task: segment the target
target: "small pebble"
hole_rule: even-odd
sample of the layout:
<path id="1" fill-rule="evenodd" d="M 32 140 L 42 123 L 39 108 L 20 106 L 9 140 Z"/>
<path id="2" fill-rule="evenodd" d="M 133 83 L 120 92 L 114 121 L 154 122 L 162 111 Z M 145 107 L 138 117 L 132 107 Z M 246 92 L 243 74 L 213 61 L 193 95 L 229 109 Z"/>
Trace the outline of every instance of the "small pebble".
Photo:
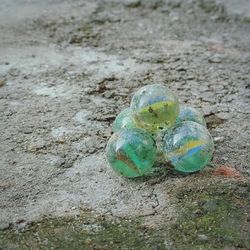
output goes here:
<path id="1" fill-rule="evenodd" d="M 10 226 L 10 224 L 8 223 L 3 223 L 5 222 L 1 223 L 0 224 L 0 230 L 5 230 L 9 228 Z"/>
<path id="2" fill-rule="evenodd" d="M 4 79 L 0 79 L 0 87 L 4 85 L 5 84 L 5 80 Z"/>
<path id="3" fill-rule="evenodd" d="M 173 16 L 171 20 L 172 22 L 176 22 L 180 20 L 181 19 L 177 16 Z"/>
<path id="4" fill-rule="evenodd" d="M 198 234 L 197 237 L 198 235 L 198 240 L 201 241 L 207 241 L 208 239 L 208 237 L 206 235 L 202 234 Z"/>
<path id="5" fill-rule="evenodd" d="M 221 63 L 222 61 L 222 57 L 220 55 L 216 54 L 214 55 L 207 60 L 211 63 Z"/>
<path id="6" fill-rule="evenodd" d="M 223 142 L 225 138 L 223 137 L 215 137 L 214 140 L 214 142 Z"/>
<path id="7" fill-rule="evenodd" d="M 129 8 L 135 8 L 140 6 L 141 5 L 141 1 L 139 0 L 125 0 L 124 3 L 125 6 Z"/>

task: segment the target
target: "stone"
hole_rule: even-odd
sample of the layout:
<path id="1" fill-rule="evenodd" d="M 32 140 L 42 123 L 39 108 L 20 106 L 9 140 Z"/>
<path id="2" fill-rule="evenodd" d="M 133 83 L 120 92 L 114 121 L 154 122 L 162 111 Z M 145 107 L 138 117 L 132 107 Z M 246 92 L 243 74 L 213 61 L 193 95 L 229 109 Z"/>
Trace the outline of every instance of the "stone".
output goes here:
<path id="1" fill-rule="evenodd" d="M 216 54 L 212 56 L 207 60 L 211 63 L 221 63 L 223 59 L 221 55 L 217 54 Z"/>
<path id="2" fill-rule="evenodd" d="M 156 9 L 162 6 L 163 2 L 162 0 L 148 0 L 146 1 L 142 1 L 142 6 L 148 8 L 152 9 Z"/>
<path id="3" fill-rule="evenodd" d="M 204 234 L 198 234 L 197 237 L 199 241 L 204 241 L 202 242 L 207 241 L 208 241 L 208 237 Z"/>
<path id="4" fill-rule="evenodd" d="M 204 118 L 201 112 L 200 112 L 196 109 L 195 108 L 184 105 L 180 105 L 180 111 L 178 116 L 176 120 L 176 124 L 180 124 L 181 122 L 188 121 L 192 121 L 200 124 L 204 126 L 206 126 L 206 123 Z"/>
<path id="5" fill-rule="evenodd" d="M 10 223 L 8 222 L 0 222 L 0 230 L 5 230 L 9 228 L 10 227 Z"/>
<path id="6" fill-rule="evenodd" d="M 218 136 L 220 137 L 214 137 L 214 142 L 222 142 L 226 139 L 222 136 Z"/>
<path id="7" fill-rule="evenodd" d="M 207 129 L 203 126 L 197 123 L 190 121 L 186 121 L 167 131 L 164 137 L 163 148 L 163 153 L 167 161 L 170 161 L 174 168 L 176 170 L 183 173 L 190 173 L 198 171 L 203 169 L 210 161 L 212 157 L 214 146 L 212 138 Z"/>
<path id="8" fill-rule="evenodd" d="M 130 114 L 130 108 L 125 108 L 127 109 L 122 110 L 118 115 L 115 120 L 113 124 L 112 131 L 115 132 L 116 132 L 122 128 L 132 128 L 136 127 L 136 125 L 132 118 Z"/>
<path id="9" fill-rule="evenodd" d="M 122 3 L 127 7 L 130 8 L 135 8 L 140 6 L 141 5 L 141 1 L 139 0 L 126 0 Z"/>
<path id="10" fill-rule="evenodd" d="M 155 143 L 153 139 L 149 133 L 141 129 L 135 128 L 131 129 L 122 129 L 112 135 L 107 145 L 106 152 L 107 160 L 110 166 L 118 173 L 124 176 L 131 178 L 141 176 L 145 176 L 150 175 L 153 171 L 153 165 L 155 161 L 156 157 L 156 147 Z"/>
<path id="11" fill-rule="evenodd" d="M 165 86 L 161 84 L 154 84 L 152 85 L 148 85 L 140 89 L 133 95 L 130 108 L 131 114 L 137 126 L 145 129 L 149 131 L 155 131 L 160 128 L 165 128 L 170 127 L 174 124 L 177 117 L 179 113 L 179 103 L 177 97 Z"/>
<path id="12" fill-rule="evenodd" d="M 0 79 L 0 87 L 4 85 L 5 84 L 5 80 L 4 79 Z"/>

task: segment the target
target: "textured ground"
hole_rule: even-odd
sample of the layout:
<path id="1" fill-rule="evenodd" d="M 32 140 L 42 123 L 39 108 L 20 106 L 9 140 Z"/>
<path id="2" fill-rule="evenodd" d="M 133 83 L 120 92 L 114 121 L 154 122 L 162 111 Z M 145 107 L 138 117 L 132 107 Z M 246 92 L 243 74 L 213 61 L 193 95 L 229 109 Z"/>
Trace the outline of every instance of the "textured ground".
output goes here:
<path id="1" fill-rule="evenodd" d="M 207 1 L 203 0 L 185 1 L 136 0 L 116 1 L 74 1 L 2 0 L 0 10 L 0 153 L 0 228 L 17 227 L 21 228 L 33 221 L 39 221 L 45 216 L 80 215 L 82 210 L 89 209 L 95 214 L 125 218 L 132 217 L 145 219 L 147 223 L 170 224 L 181 216 L 177 205 L 184 205 L 178 195 L 171 195 L 172 188 L 190 188 L 189 192 L 202 189 L 204 184 L 207 188 L 215 183 L 224 183 L 230 186 L 248 184 L 249 164 L 250 133 L 249 129 L 250 71 L 250 7 L 248 1 Z M 105 161 L 103 152 L 107 141 L 111 133 L 110 126 L 118 112 L 128 106 L 133 92 L 143 85 L 161 82 L 176 92 L 182 102 L 201 109 L 204 113 L 211 133 L 215 141 L 214 166 L 227 165 L 236 169 L 243 175 L 239 181 L 227 181 L 220 177 L 211 177 L 212 170 L 208 168 L 201 176 L 182 177 L 168 171 L 161 177 L 154 177 L 147 180 L 129 181 L 118 176 L 110 170 Z M 228 247 L 240 247 L 235 243 L 231 242 Z M 249 242 L 240 245 L 243 249 L 248 247 Z M 245 231 L 247 227 L 243 221 Z"/>

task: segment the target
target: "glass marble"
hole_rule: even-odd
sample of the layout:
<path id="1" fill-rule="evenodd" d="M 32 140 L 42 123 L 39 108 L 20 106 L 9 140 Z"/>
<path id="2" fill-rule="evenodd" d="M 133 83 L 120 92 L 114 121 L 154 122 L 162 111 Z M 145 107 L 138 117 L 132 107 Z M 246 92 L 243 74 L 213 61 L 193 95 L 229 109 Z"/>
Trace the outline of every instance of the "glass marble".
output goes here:
<path id="1" fill-rule="evenodd" d="M 156 147 L 155 142 L 149 133 L 144 130 L 136 128 L 131 129 L 122 129 L 112 135 L 107 145 L 106 154 L 108 162 L 113 169 L 118 173 L 126 177 L 131 178 L 141 176 L 147 176 L 153 172 L 153 165 L 155 161 L 156 157 Z"/>
<path id="2" fill-rule="evenodd" d="M 170 127 L 174 124 L 179 113 L 179 103 L 177 97 L 165 86 L 161 84 L 155 84 L 151 85 L 148 85 L 140 89 L 133 95 L 130 108 L 131 114 L 137 126 L 145 129 L 149 131 L 155 131 L 160 128 Z"/>
<path id="3" fill-rule="evenodd" d="M 164 137 L 163 148 L 163 152 L 166 160 L 171 162 L 171 163 L 177 171 L 185 173 L 190 173 L 198 171 L 204 168 L 208 164 L 212 157 L 214 147 L 212 138 L 207 129 L 203 126 L 195 122 L 190 121 L 186 121 L 167 131 Z"/>
<path id="4" fill-rule="evenodd" d="M 130 129 L 131 128 L 135 128 L 136 126 L 134 121 L 130 114 L 130 108 L 125 108 L 127 109 L 122 110 L 118 115 L 115 120 L 113 124 L 112 131 L 115 132 L 119 131 L 122 128 L 126 128 Z"/>
<path id="5" fill-rule="evenodd" d="M 204 126 L 206 126 L 206 123 L 204 118 L 201 112 L 200 112 L 196 109 L 192 107 L 184 105 L 180 105 L 180 111 L 178 116 L 176 120 L 176 124 L 178 125 L 182 122 L 187 121 L 192 121 L 200 124 Z"/>

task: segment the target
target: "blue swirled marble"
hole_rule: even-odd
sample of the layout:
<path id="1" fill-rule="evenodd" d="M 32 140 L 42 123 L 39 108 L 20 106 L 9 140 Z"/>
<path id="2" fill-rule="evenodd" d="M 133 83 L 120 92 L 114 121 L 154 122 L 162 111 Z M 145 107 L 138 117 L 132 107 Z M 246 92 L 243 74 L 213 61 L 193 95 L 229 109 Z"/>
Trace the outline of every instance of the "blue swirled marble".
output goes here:
<path id="1" fill-rule="evenodd" d="M 200 124 L 204 126 L 206 126 L 206 123 L 204 118 L 201 112 L 200 112 L 196 109 L 192 107 L 184 105 L 180 105 L 180 111 L 178 116 L 176 120 L 176 124 L 178 125 L 182 122 L 187 121 L 192 121 Z"/>
<path id="2" fill-rule="evenodd" d="M 166 159 L 174 166 L 175 170 L 185 173 L 190 173 L 198 171 L 204 168 L 209 162 L 211 160 L 214 148 L 213 141 L 211 136 L 207 129 L 203 126 L 195 122 L 189 121 L 185 121 L 170 130 L 166 131 L 163 143 L 163 153 Z"/>

